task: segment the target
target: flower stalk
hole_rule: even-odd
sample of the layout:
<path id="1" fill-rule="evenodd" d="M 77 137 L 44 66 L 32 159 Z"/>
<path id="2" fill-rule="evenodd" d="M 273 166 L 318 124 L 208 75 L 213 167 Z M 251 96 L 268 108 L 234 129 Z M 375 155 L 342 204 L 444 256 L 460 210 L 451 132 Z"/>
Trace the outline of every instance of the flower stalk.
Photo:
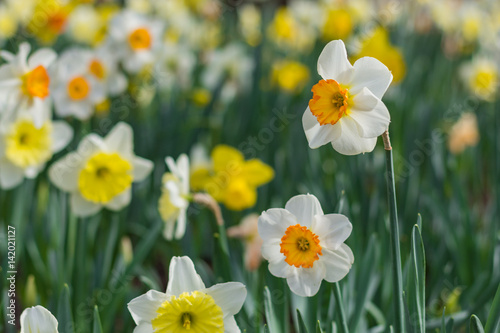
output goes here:
<path id="1" fill-rule="evenodd" d="M 402 277 L 401 256 L 399 238 L 399 229 L 397 213 L 396 197 L 394 173 L 392 149 L 389 136 L 388 129 L 382 135 L 384 146 L 386 153 L 386 178 L 388 193 L 390 220 L 391 246 L 393 282 L 393 288 L 395 311 L 395 327 L 397 332 L 405 333 L 406 331 L 404 316 L 403 289 Z"/>

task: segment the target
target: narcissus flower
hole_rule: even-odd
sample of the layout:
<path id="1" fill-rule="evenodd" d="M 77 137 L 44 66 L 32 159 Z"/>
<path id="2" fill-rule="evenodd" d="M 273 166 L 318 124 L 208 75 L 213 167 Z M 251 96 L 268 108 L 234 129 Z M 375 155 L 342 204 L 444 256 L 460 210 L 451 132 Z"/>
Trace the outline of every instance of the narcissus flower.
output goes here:
<path id="1" fill-rule="evenodd" d="M 245 248 L 244 258 L 245 268 L 250 271 L 256 271 L 260 266 L 262 259 L 261 249 L 263 241 L 258 232 L 258 221 L 259 215 L 254 213 L 244 217 L 240 224 L 227 229 L 227 236 L 235 238 L 239 238 L 243 240 Z"/>
<path id="2" fill-rule="evenodd" d="M 56 319 L 52 314 L 52 313 L 45 308 L 39 305 L 33 307 L 25 309 L 21 314 L 20 320 L 21 328 L 20 333 L 43 332 L 58 333 L 58 323 Z"/>
<path id="3" fill-rule="evenodd" d="M 331 142 L 334 149 L 342 154 L 353 155 L 372 151 L 376 145 L 377 137 L 387 130 L 390 122 L 390 116 L 387 108 L 381 99 L 392 80 L 392 75 L 386 66 L 376 59 L 369 57 L 361 58 L 352 66 L 348 59 L 344 43 L 340 40 L 329 42 L 323 50 L 318 60 L 318 72 L 322 78 L 312 89 L 313 96 L 302 118 L 304 130 L 310 147 L 314 149 Z"/>
<path id="4" fill-rule="evenodd" d="M 236 149 L 226 145 L 217 145 L 212 152 L 212 164 L 211 168 L 198 168 L 191 175 L 191 186 L 194 191 L 206 190 L 216 201 L 223 203 L 228 209 L 235 210 L 242 210 L 254 206 L 257 199 L 257 187 L 267 183 L 272 180 L 274 176 L 274 172 L 272 168 L 258 159 L 253 159 L 245 161 L 243 154 Z"/>
<path id="5" fill-rule="evenodd" d="M 314 296 L 318 291 L 323 279 L 329 282 L 337 282 L 346 276 L 355 260 L 351 250 L 344 242 L 351 233 L 352 225 L 344 215 L 338 214 L 324 214 L 319 202 L 314 195 L 296 195 L 286 203 L 285 209 L 277 208 L 270 209 L 262 213 L 259 219 L 259 233 L 263 240 L 262 253 L 263 257 L 269 261 L 269 271 L 277 277 L 286 278 L 291 291 L 300 296 Z"/>
<path id="6" fill-rule="evenodd" d="M 479 138 L 479 134 L 477 122 L 477 118 L 474 113 L 468 112 L 461 115 L 460 119 L 454 124 L 450 130 L 449 134 L 448 143 L 448 149 L 454 154 L 458 154 L 464 151 L 467 147 L 471 147 L 477 145 Z"/>
<path id="7" fill-rule="evenodd" d="M 96 134 L 90 134 L 83 138 L 78 147 L 77 151 L 69 154 L 53 164 L 49 170 L 49 178 L 56 187 L 71 194 L 71 207 L 74 214 L 83 217 L 95 214 L 104 207 L 114 211 L 118 211 L 128 205 L 131 199 L 131 184 L 146 179 L 153 167 L 153 163 L 148 160 L 135 156 L 133 149 L 133 132 L 130 126 L 121 122 L 116 125 L 104 139 Z"/>
<path id="8" fill-rule="evenodd" d="M 187 257 L 174 257 L 170 263 L 169 272 L 169 280 L 166 293 L 150 290 L 145 294 L 134 299 L 128 304 L 128 308 L 137 326 L 133 331 L 137 333 L 168 332 L 184 332 L 188 331 L 218 333 L 235 333 L 240 332 L 234 317 L 242 307 L 247 294 L 245 286 L 238 282 L 222 283 L 206 288 L 201 278 L 196 272 L 193 262 Z"/>
<path id="9" fill-rule="evenodd" d="M 471 61 L 461 66 L 460 71 L 461 76 L 467 89 L 476 96 L 483 100 L 491 102 L 493 101 L 498 93 L 499 70 L 495 62 L 486 57 L 482 56 L 475 58 Z"/>
<path id="10" fill-rule="evenodd" d="M 186 228 L 186 212 L 189 205 L 189 199 L 190 195 L 189 188 L 189 160 L 186 154 L 181 154 L 176 163 L 172 157 L 167 157 L 165 160 L 170 172 L 164 174 L 162 180 L 163 185 L 162 192 L 158 205 L 159 212 L 166 225 L 164 231 L 164 236 L 167 240 L 171 240 L 174 236 L 174 229 L 177 221 L 177 227 L 175 231 L 175 238 L 179 239 L 184 236 Z"/>
<path id="11" fill-rule="evenodd" d="M 272 81 L 279 86 L 279 88 L 290 93 L 294 93 L 302 90 L 304 86 L 309 79 L 310 75 L 308 67 L 299 62 L 294 61 L 284 60 L 285 61 L 280 61 L 273 64 L 272 75 Z"/>
<path id="12" fill-rule="evenodd" d="M 44 168 L 46 163 L 52 158 L 53 154 L 63 149 L 69 143 L 73 136 L 73 130 L 69 125 L 62 121 L 51 121 L 47 118 L 40 127 L 36 127 L 32 117 L 26 115 L 22 115 L 13 122 L 8 124 L 0 130 L 0 187 L 4 189 L 10 189 L 20 184 L 24 178 L 35 178 Z"/>
<path id="13" fill-rule="evenodd" d="M 0 56 L 8 62 L 0 67 L 0 96 L 1 110 L 23 110 L 33 115 L 34 122 L 36 127 L 41 127 L 47 114 L 46 110 L 50 108 L 50 84 L 51 78 L 48 70 L 49 66 L 53 63 L 57 56 L 55 52 L 48 48 L 43 48 L 36 51 L 28 58 L 31 48 L 29 44 L 25 42 L 20 45 L 18 54 L 13 54 L 6 51 L 1 51 Z M 12 117 L 5 115 L 3 119 Z"/>

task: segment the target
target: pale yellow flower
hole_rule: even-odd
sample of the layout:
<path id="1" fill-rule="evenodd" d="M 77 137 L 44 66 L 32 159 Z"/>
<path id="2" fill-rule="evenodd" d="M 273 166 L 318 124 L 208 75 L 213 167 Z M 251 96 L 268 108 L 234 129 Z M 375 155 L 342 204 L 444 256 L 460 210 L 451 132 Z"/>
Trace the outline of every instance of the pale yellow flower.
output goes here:
<path id="1" fill-rule="evenodd" d="M 477 145 L 479 138 L 479 134 L 477 122 L 477 119 L 474 113 L 467 112 L 463 114 L 458 121 L 454 124 L 449 133 L 448 144 L 448 149 L 454 154 L 458 154 L 464 151 L 467 147 L 471 147 Z"/>

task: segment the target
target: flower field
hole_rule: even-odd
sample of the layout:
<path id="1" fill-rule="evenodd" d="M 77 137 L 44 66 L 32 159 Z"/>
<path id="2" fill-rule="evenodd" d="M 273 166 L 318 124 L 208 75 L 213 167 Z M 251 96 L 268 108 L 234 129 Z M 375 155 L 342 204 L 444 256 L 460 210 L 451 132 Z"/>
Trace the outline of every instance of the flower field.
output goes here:
<path id="1" fill-rule="evenodd" d="M 442 332 L 500 333 L 500 39 L 500 4 L 494 1 L 302 0 L 3 0 L 0 9 L 0 332 L 85 333 L 123 332 L 202 333 L 267 332 L 274 333 L 409 333 Z"/>

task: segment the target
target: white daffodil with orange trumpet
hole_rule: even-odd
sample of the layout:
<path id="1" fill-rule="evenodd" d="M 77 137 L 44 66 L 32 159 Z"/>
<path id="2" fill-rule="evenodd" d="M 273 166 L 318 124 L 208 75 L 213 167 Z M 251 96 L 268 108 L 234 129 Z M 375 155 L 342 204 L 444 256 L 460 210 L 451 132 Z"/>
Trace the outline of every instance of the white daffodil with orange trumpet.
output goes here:
<path id="1" fill-rule="evenodd" d="M 352 225 L 344 215 L 338 214 L 324 214 L 318 199 L 312 194 L 294 196 L 286 203 L 285 208 L 274 208 L 263 212 L 259 218 L 259 234 L 263 240 L 262 255 L 269 263 L 269 270 L 274 276 L 285 278 L 292 292 L 300 296 L 313 297 L 318 291 L 323 279 L 331 283 L 339 281 L 347 275 L 354 261 L 354 257 L 351 250 L 344 242 L 349 236 L 352 230 Z"/>
<path id="2" fill-rule="evenodd" d="M 122 122 L 116 125 L 104 139 L 96 134 L 90 134 L 82 139 L 76 152 L 70 153 L 53 164 L 49 170 L 49 176 L 52 183 L 60 189 L 71 194 L 71 207 L 74 214 L 81 217 L 93 215 L 104 207 L 113 211 L 118 211 L 128 205 L 131 199 L 131 183 L 141 181 L 149 175 L 153 168 L 153 162 L 134 155 L 132 128 L 127 124 Z"/>
<path id="3" fill-rule="evenodd" d="M 388 68 L 375 58 L 367 57 L 360 58 L 352 66 L 348 59 L 344 43 L 340 40 L 335 40 L 326 45 L 318 60 L 317 69 L 322 79 L 312 88 L 313 96 L 303 116 L 303 126 L 309 145 L 312 149 L 331 143 L 334 149 L 342 154 L 353 155 L 373 151 L 378 137 L 387 130 L 390 122 L 390 113 L 381 99 L 392 81 L 392 75 Z"/>
<path id="4" fill-rule="evenodd" d="M 128 307 L 134 321 L 138 326 L 134 329 L 135 333 L 170 332 L 183 332 L 187 331 L 198 332 L 225 333 L 237 333 L 241 332 L 233 316 L 239 312 L 245 300 L 247 292 L 245 286 L 238 282 L 230 282 L 217 284 L 207 289 L 201 278 L 197 273 L 193 263 L 189 257 L 172 257 L 169 269 L 169 278 L 166 293 L 151 290 L 129 302 Z"/>

